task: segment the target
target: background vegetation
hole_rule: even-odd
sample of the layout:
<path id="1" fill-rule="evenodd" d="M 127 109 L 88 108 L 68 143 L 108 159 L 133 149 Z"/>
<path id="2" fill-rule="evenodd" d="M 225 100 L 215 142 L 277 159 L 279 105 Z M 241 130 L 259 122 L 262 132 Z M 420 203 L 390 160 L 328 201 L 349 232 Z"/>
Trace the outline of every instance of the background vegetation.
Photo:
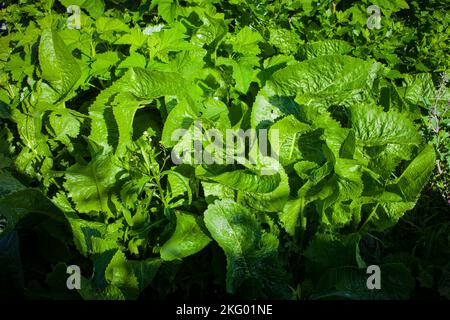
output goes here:
<path id="1" fill-rule="evenodd" d="M 365 0 L 359 1 L 227 0 L 142 0 L 70 0 L 20 0 L 1 3 L 0 18 L 6 26 L 0 37 L 0 265 L 0 296 L 59 299 L 184 299 L 188 298 L 355 299 L 448 299 L 450 295 L 450 116 L 448 80 L 450 64 L 450 5 L 448 1 Z M 279 173 L 267 176 L 259 175 L 265 164 L 223 166 L 173 165 L 169 154 L 176 144 L 168 138 L 180 125 L 189 130 L 196 119 L 217 130 L 263 128 L 280 130 L 281 141 Z M 365 284 L 365 267 L 373 263 L 382 267 L 382 291 L 368 291 Z M 84 277 L 80 291 L 66 290 L 66 265 L 80 265 Z M 381 29 L 368 29 L 369 5 L 381 8 Z M 67 9 L 71 4 L 81 7 L 80 29 L 72 28 Z M 187 134 L 180 144 L 192 142 Z"/>

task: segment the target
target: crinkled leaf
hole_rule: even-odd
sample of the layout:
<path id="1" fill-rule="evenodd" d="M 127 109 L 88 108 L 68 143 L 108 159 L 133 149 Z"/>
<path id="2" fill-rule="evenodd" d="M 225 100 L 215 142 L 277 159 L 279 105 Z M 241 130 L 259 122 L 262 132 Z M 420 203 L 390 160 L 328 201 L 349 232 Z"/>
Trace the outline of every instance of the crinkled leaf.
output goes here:
<path id="1" fill-rule="evenodd" d="M 217 174 L 199 167 L 197 170 L 197 177 L 217 182 L 230 188 L 252 193 L 269 193 L 275 190 L 279 185 L 281 181 L 279 174 L 269 175 L 260 175 L 249 170 L 238 170 Z"/>
<path id="2" fill-rule="evenodd" d="M 72 214 L 66 216 L 71 227 L 75 246 L 76 246 L 79 252 L 85 256 L 88 256 L 94 254 L 102 253 L 109 250 L 116 249 L 119 247 L 119 241 L 122 234 L 121 223 L 106 224 L 98 222 L 84 220 L 79 218 Z"/>
<path id="3" fill-rule="evenodd" d="M 227 291 L 233 293 L 245 284 L 256 286 L 257 291 L 253 290 L 252 295 L 255 297 L 267 297 L 284 299 L 290 298 L 291 294 L 286 282 L 286 276 L 279 263 L 277 256 L 278 239 L 271 234 L 263 233 L 256 219 L 250 211 L 244 207 L 230 200 L 222 200 L 210 205 L 205 213 L 205 223 L 213 238 L 221 247 L 224 251 L 227 258 Z"/>
<path id="4" fill-rule="evenodd" d="M 358 105 L 351 108 L 351 117 L 352 125 L 357 141 L 365 146 L 370 147 L 391 144 L 397 144 L 401 145 L 405 144 L 410 145 L 417 145 L 422 141 L 420 136 L 412 121 L 402 114 L 395 111 L 383 112 L 380 108 L 368 105 Z"/>
<path id="5" fill-rule="evenodd" d="M 371 61 L 366 61 L 347 56 L 331 55 L 327 55 L 304 61 L 287 67 L 274 73 L 271 80 L 277 94 L 288 96 L 297 96 L 296 101 L 301 104 L 314 104 L 318 103 L 327 105 L 334 104 L 351 104 L 357 101 L 361 101 L 367 93 L 371 91 L 372 87 L 380 66 L 379 64 Z"/>
<path id="6" fill-rule="evenodd" d="M 311 59 L 319 56 L 328 55 L 342 55 L 346 54 L 351 51 L 353 47 L 346 41 L 333 39 L 334 40 L 326 40 L 308 43 L 300 47 L 300 52 L 302 53 L 303 57 L 307 59 Z"/>

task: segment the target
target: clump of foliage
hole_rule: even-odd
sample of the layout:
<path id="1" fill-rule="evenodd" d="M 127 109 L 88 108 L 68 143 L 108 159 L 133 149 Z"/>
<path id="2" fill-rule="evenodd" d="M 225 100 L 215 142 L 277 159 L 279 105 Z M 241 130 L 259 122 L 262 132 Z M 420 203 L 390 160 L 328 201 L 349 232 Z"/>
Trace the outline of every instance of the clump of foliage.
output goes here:
<path id="1" fill-rule="evenodd" d="M 9 277 L 2 294 L 16 293 L 31 298 L 107 299 L 236 297 L 258 299 L 403 299 L 420 296 L 424 286 L 430 295 L 449 298 L 448 210 L 441 208 L 431 217 L 425 203 L 437 190 L 448 198 L 449 164 L 448 104 L 450 92 L 443 77 L 436 94 L 435 87 L 441 73 L 449 69 L 449 5 L 444 1 L 289 1 L 147 0 L 141 1 L 21 0 L 0 9 L 0 18 L 7 25 L 0 38 L 0 211 L 1 215 L 0 258 L 2 273 Z M 173 163 L 170 152 L 193 146 L 198 122 L 222 134 L 229 130 L 266 129 L 275 159 L 252 149 L 257 163 L 241 161 L 239 152 L 228 154 L 235 164 Z M 366 267 L 376 263 L 383 271 L 382 290 L 366 290 Z M 67 265 L 79 265 L 83 275 L 80 291 L 66 290 Z M 381 29 L 368 29 L 366 8 L 375 3 L 382 11 Z M 408 234 L 408 244 L 398 241 L 398 232 Z M 187 133 L 174 142 L 173 134 L 181 128 Z M 81 8 L 80 21 L 74 20 L 74 5 Z M 439 175 L 430 188 L 430 177 L 437 171 Z M 202 147 L 207 148 L 215 143 L 207 138 Z"/>
<path id="2" fill-rule="evenodd" d="M 433 180 L 434 187 L 438 189 L 449 206 L 450 206 L 450 123 L 450 99 L 447 98 L 447 85 L 449 80 L 446 74 L 442 72 L 439 82 L 437 91 L 435 95 L 435 100 L 431 102 L 425 98 L 425 103 L 430 111 L 425 122 L 428 127 L 429 133 L 429 139 L 435 147 L 437 152 L 436 169 L 437 173 Z"/>

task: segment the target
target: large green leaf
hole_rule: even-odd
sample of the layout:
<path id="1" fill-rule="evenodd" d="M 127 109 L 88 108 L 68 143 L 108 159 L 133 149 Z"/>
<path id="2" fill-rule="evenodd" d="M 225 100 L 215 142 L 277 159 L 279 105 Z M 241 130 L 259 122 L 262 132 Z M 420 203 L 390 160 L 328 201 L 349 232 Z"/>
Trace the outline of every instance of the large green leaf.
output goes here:
<path id="1" fill-rule="evenodd" d="M 355 217 L 359 222 L 360 208 L 357 202 L 363 192 L 364 188 L 362 177 L 363 168 L 358 161 L 347 159 L 336 159 L 334 167 L 335 174 L 328 180 L 323 188 L 315 197 L 320 197 L 320 193 L 329 192 L 329 196 L 317 202 L 317 206 L 322 215 L 322 223 L 332 228 L 341 227 L 346 225 Z"/>
<path id="2" fill-rule="evenodd" d="M 299 149 L 298 138 L 304 133 L 310 130 L 310 126 L 297 120 L 293 115 L 290 115 L 278 121 L 270 127 L 269 134 L 269 139 L 271 143 L 272 150 L 278 155 L 280 163 L 284 166 L 291 164 L 301 159 L 301 152 Z M 278 141 L 274 138 L 277 137 Z"/>
<path id="3" fill-rule="evenodd" d="M 325 141 L 327 146 L 334 154 L 334 156 L 338 156 L 341 146 L 344 142 L 348 134 L 348 129 L 343 127 L 341 123 L 334 118 L 333 117 L 330 112 L 329 112 L 324 109 L 313 106 L 305 106 L 302 108 L 302 112 L 305 119 L 302 120 L 312 124 L 312 127 L 317 130 L 320 129 L 324 132 L 321 138 Z M 306 142 L 307 145 L 312 143 Z M 315 146 L 318 148 L 318 145 Z M 305 144 L 305 142 L 301 143 Z"/>
<path id="4" fill-rule="evenodd" d="M 368 166 L 377 173 L 387 178 L 389 177 L 402 160 L 409 160 L 413 153 L 414 148 L 418 146 L 422 143 L 422 138 L 419 133 L 414 124 L 406 115 L 394 111 L 384 112 L 379 107 L 368 105 L 356 105 L 351 108 L 351 120 L 356 146 L 356 157 L 361 160 L 365 161 L 370 160 Z"/>
<path id="5" fill-rule="evenodd" d="M 39 62 L 42 72 L 42 77 L 59 94 L 61 99 L 67 95 L 77 82 L 81 75 L 81 69 L 77 62 L 59 35 L 53 29 L 45 29 L 42 33 L 39 46 Z"/>
<path id="6" fill-rule="evenodd" d="M 400 89 L 400 91 L 403 91 L 403 96 L 405 100 L 415 105 L 423 103 L 424 99 L 428 99 L 430 102 L 435 100 L 436 94 L 433 82 L 431 75 L 426 73 L 414 75 L 405 75 L 406 87 Z"/>
<path id="7" fill-rule="evenodd" d="M 66 109 L 62 109 L 55 110 L 49 117 L 49 122 L 48 131 L 53 135 L 56 140 L 60 141 L 65 144 L 68 148 L 73 149 L 71 138 L 74 138 L 78 136 L 80 129 L 80 121 L 72 114 Z"/>
<path id="8" fill-rule="evenodd" d="M 119 248 L 119 241 L 122 235 L 123 230 L 121 229 L 122 225 L 120 222 L 116 223 L 108 224 L 81 219 L 72 214 L 66 214 L 68 220 L 71 228 L 75 245 L 79 252 L 85 256 L 89 256 L 92 254 L 98 254 L 110 250 Z"/>
<path id="9" fill-rule="evenodd" d="M 193 43 L 198 46 L 208 45 L 212 51 L 216 49 L 223 39 L 227 33 L 228 27 L 225 21 L 223 13 L 215 13 L 216 9 L 209 10 L 198 7 L 194 8 L 194 9 L 201 19 L 202 25 L 198 28 L 196 33 L 192 40 Z"/>
<path id="10" fill-rule="evenodd" d="M 202 181 L 201 185 L 202 185 L 205 198 L 209 205 L 211 203 L 218 199 L 220 200 L 227 199 L 234 199 L 235 195 L 235 194 L 234 190 L 228 187 L 218 183 L 214 183 L 203 181 Z"/>
<path id="11" fill-rule="evenodd" d="M 175 231 L 169 240 L 167 240 L 161 248 L 160 254 L 162 259 L 166 261 L 170 261 L 178 259 L 181 259 L 194 254 L 202 250 L 210 242 L 210 238 L 204 234 L 197 222 L 195 216 L 186 213 L 176 212 L 177 222 Z"/>
<path id="12" fill-rule="evenodd" d="M 252 213 L 244 207 L 230 200 L 222 200 L 210 205 L 205 213 L 205 223 L 213 238 L 223 249 L 227 258 L 227 291 L 233 293 L 244 285 L 253 287 L 250 294 L 254 297 L 290 298 L 291 294 L 286 282 L 286 276 L 279 263 L 277 255 L 278 240 L 274 235 L 262 232 L 260 225 Z"/>
<path id="13" fill-rule="evenodd" d="M 154 71 L 148 71 L 138 68 L 132 68 L 126 74 L 107 89 L 102 91 L 93 104 L 89 109 L 89 113 L 92 120 L 90 139 L 105 147 L 112 146 L 119 156 L 123 154 L 131 143 L 133 119 L 136 112 L 140 105 L 162 96 L 182 96 L 185 91 L 185 82 L 179 74 L 166 72 Z"/>
<path id="14" fill-rule="evenodd" d="M 241 200 L 248 206 L 256 210 L 264 212 L 277 212 L 282 211 L 285 204 L 289 199 L 290 189 L 288 177 L 284 169 L 279 163 L 272 159 L 273 164 L 274 164 L 272 168 L 276 168 L 277 174 L 279 177 L 279 182 L 277 186 L 273 191 L 265 193 L 259 193 L 248 191 L 244 191 L 243 199 Z"/>
<path id="15" fill-rule="evenodd" d="M 397 188 L 404 199 L 410 201 L 416 201 L 420 194 L 420 193 L 428 181 L 434 169 L 436 161 L 436 156 L 434 148 L 428 144 L 407 167 L 400 177 L 389 183 Z"/>
<path id="16" fill-rule="evenodd" d="M 123 156 L 131 145 L 133 135 L 133 121 L 137 110 L 139 106 L 139 101 L 135 97 L 128 93 L 124 93 L 122 94 L 118 94 L 114 100 L 111 107 L 112 111 L 117 127 L 111 125 L 108 129 L 108 139 L 116 150 L 116 156 Z M 106 113 L 110 116 L 110 114 Z"/>
<path id="17" fill-rule="evenodd" d="M 279 174 L 267 175 L 261 175 L 248 170 L 238 170 L 216 174 L 212 171 L 199 166 L 196 171 L 196 173 L 199 178 L 213 181 L 233 189 L 253 193 L 269 193 L 275 190 L 279 186 L 281 179 Z"/>
<path id="18" fill-rule="evenodd" d="M 64 186 L 68 192 L 69 196 L 75 203 L 77 210 L 82 213 L 91 214 L 96 214 L 99 212 L 110 212 L 108 203 L 110 192 L 115 185 L 117 180 L 116 175 L 122 170 L 115 164 L 116 158 L 108 154 L 98 154 L 92 159 L 90 163 L 86 165 L 76 164 L 69 168 L 65 174 L 66 181 Z"/>
<path id="19" fill-rule="evenodd" d="M 420 144 L 422 140 L 417 130 L 411 120 L 404 115 L 395 111 L 383 112 L 380 108 L 369 105 L 359 105 L 351 107 L 351 119 L 352 125 L 357 141 L 367 147 L 371 147 L 390 144 L 407 145 L 416 145 Z"/>
<path id="20" fill-rule="evenodd" d="M 291 200 L 287 201 L 284 207 L 282 212 L 280 212 L 279 218 L 282 223 L 284 228 L 289 235 L 294 236 L 295 234 L 295 230 L 297 226 L 299 218 L 305 208 L 306 202 L 304 198 L 297 198 L 299 199 Z"/>
<path id="21" fill-rule="evenodd" d="M 275 91 L 278 95 L 287 96 L 297 96 L 296 101 L 302 104 L 314 104 L 318 103 L 327 105 L 334 104 L 350 104 L 363 99 L 363 94 L 371 91 L 372 87 L 380 66 L 379 64 L 371 61 L 365 61 L 347 56 L 331 55 L 327 55 L 304 61 L 287 67 L 274 73 L 271 80 L 274 86 Z"/>
<path id="22" fill-rule="evenodd" d="M 358 198 L 361 194 L 363 190 L 362 172 L 362 168 L 361 164 L 357 161 L 348 159 L 340 159 L 336 159 L 334 168 L 337 179 L 337 183 L 339 188 L 339 199 L 343 201 Z"/>
<path id="23" fill-rule="evenodd" d="M 278 119 L 288 115 L 300 115 L 300 109 L 298 105 L 293 99 L 295 98 L 278 95 L 275 91 L 272 84 L 268 83 L 260 91 L 255 99 L 251 115 L 251 126 L 254 128 L 266 128 L 273 124 Z"/>
<path id="24" fill-rule="evenodd" d="M 392 226 L 403 216 L 406 211 L 413 209 L 422 190 L 428 182 L 431 175 L 434 170 L 436 158 L 435 151 L 432 146 L 427 145 L 411 162 L 403 172 L 401 176 L 389 182 L 385 191 L 373 197 L 368 197 L 363 201 L 379 204 L 373 210 L 370 216 L 371 221 L 377 228 L 382 230 Z"/>
<path id="25" fill-rule="evenodd" d="M 270 28 L 270 36 L 269 43 L 278 49 L 280 53 L 288 55 L 294 55 L 298 50 L 298 46 L 301 41 L 297 33 L 292 30 L 290 30 L 278 27 L 279 28 Z"/>
<path id="26" fill-rule="evenodd" d="M 196 113 L 189 104 L 185 101 L 179 101 L 175 106 L 170 112 L 168 116 L 164 125 L 161 140 L 162 143 L 167 149 L 174 146 L 180 141 L 176 139 L 181 139 L 183 135 L 183 130 L 188 131 L 194 121 L 198 117 Z M 191 151 L 191 148 L 187 149 Z"/>

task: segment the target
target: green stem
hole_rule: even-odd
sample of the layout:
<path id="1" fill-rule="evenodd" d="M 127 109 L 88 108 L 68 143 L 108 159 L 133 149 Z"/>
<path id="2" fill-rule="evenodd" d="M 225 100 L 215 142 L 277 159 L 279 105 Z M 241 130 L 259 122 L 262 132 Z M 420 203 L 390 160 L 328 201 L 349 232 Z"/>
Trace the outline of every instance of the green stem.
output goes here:
<path id="1" fill-rule="evenodd" d="M 150 165 L 149 168 L 148 168 L 154 181 L 158 189 L 159 195 L 160 193 L 160 198 L 164 206 L 164 208 L 168 208 L 168 204 L 165 198 L 164 190 L 160 182 L 161 176 L 157 171 L 156 173 L 152 165 Z"/>

